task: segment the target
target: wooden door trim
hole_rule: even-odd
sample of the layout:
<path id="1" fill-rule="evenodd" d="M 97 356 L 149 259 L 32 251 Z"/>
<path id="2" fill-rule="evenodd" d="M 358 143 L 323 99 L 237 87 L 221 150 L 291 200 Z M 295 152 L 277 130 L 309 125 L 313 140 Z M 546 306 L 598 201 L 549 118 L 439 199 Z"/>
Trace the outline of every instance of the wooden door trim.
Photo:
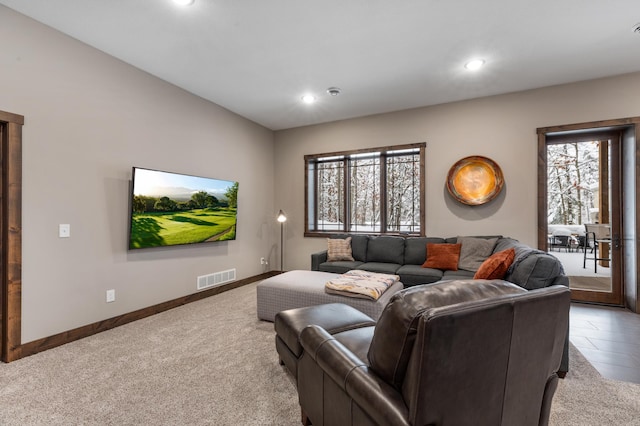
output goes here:
<path id="1" fill-rule="evenodd" d="M 621 135 L 624 129 L 631 128 L 637 130 L 640 121 L 640 117 L 631 117 L 621 119 L 597 121 L 540 128 L 537 129 L 538 139 L 538 249 L 548 251 L 547 224 L 547 134 L 552 133 L 560 133 L 592 129 L 593 132 L 578 133 L 567 137 L 582 139 L 588 136 L 598 139 L 605 135 L 609 136 L 613 133 Z M 613 288 L 613 293 L 603 293 L 579 290 L 571 290 L 573 298 L 591 302 L 624 305 L 624 281 L 617 288 Z M 622 261 L 623 257 L 619 250 L 616 256 L 616 260 L 621 267 L 622 274 Z M 621 142 L 621 136 L 618 136 L 618 157 L 620 157 L 622 151 Z M 562 139 L 562 135 L 553 135 L 552 139 Z M 623 199 L 619 199 L 613 206 L 619 206 Z M 620 188 L 612 189 L 620 194 Z M 618 176 L 619 185 L 622 177 Z M 621 165 L 622 159 L 617 158 Z M 624 225 L 620 222 L 620 229 Z M 622 213 L 618 211 L 618 216 Z M 620 280 L 623 278 L 621 274 Z"/>
<path id="2" fill-rule="evenodd" d="M 590 129 L 598 129 L 610 127 L 628 127 L 632 125 L 640 124 L 640 117 L 629 117 L 627 118 L 617 119 L 596 121 L 553 126 L 537 128 L 538 135 L 543 134 L 568 131 Z"/>
<path id="3" fill-rule="evenodd" d="M 0 229 L 0 246 L 1 260 L 0 267 L 2 271 L 0 277 L 0 316 L 1 323 L 0 332 L 0 357 L 2 361 L 9 362 L 20 358 L 21 344 L 21 301 L 22 285 L 21 280 L 22 258 L 22 225 L 21 221 L 22 213 L 22 127 L 24 123 L 24 117 L 16 114 L 0 111 L 1 143 L 0 155 L 2 156 L 1 191 L 1 201 L 0 213 L 2 225 Z"/>

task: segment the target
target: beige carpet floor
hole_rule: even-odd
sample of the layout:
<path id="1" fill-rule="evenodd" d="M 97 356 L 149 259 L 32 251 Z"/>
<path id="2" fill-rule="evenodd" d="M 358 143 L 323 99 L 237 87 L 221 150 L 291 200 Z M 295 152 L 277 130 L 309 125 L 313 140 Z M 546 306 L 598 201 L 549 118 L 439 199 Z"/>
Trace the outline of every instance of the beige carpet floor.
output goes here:
<path id="1" fill-rule="evenodd" d="M 284 426 L 300 424 L 295 385 L 276 360 L 273 325 L 256 319 L 255 283 L 187 305 L 8 364 L 0 364 L 0 425 L 265 425 Z M 640 425 L 640 385 L 603 379 L 576 349 L 572 348 L 570 374 L 560 383 L 552 410 L 551 425 Z"/>

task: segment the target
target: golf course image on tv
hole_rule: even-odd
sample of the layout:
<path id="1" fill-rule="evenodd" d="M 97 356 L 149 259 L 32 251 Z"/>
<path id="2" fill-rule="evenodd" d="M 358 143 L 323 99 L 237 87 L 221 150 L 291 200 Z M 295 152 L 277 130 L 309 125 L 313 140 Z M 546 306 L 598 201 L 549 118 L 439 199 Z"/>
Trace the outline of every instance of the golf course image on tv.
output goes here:
<path id="1" fill-rule="evenodd" d="M 133 167 L 132 180 L 129 249 L 135 249 L 234 240 L 236 236 L 238 182 L 229 181 Z"/>

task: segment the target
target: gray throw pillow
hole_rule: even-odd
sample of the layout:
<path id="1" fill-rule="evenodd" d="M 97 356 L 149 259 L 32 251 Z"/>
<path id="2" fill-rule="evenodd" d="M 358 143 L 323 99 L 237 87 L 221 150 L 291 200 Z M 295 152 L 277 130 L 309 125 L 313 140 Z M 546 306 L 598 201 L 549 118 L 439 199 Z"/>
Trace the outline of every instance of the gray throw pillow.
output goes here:
<path id="1" fill-rule="evenodd" d="M 488 239 L 475 237 L 458 237 L 457 242 L 461 244 L 461 250 L 458 265 L 458 269 L 476 272 L 482 264 L 493 252 L 493 250 L 498 240 L 497 238 Z"/>

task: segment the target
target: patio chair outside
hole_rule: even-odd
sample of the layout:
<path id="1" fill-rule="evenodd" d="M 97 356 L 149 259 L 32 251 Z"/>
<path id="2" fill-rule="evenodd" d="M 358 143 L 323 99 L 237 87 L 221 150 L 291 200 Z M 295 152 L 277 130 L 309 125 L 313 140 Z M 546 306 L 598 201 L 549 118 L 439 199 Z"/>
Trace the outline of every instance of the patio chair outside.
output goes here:
<path id="1" fill-rule="evenodd" d="M 585 240 L 584 255 L 583 268 L 586 268 L 586 260 L 594 260 L 594 272 L 597 273 L 597 267 L 598 261 L 611 261 L 611 257 L 599 257 L 600 248 L 600 244 L 611 244 L 610 229 L 610 224 L 585 224 Z M 591 251 L 588 250 L 591 246 Z"/>

